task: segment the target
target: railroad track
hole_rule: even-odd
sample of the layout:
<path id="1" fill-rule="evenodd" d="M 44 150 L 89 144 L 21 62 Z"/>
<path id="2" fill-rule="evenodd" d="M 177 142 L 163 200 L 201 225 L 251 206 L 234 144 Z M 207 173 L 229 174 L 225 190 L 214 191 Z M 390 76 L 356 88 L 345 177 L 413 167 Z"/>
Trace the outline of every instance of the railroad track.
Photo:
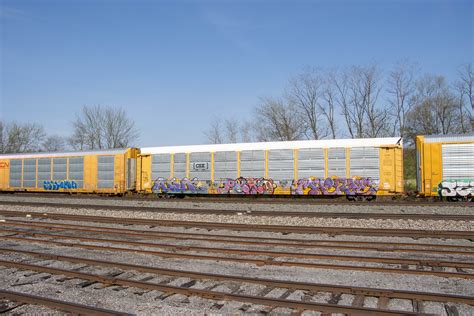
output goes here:
<path id="1" fill-rule="evenodd" d="M 67 256 L 61 256 L 30 250 L 7 249 L 1 248 L 2 251 L 15 253 L 30 257 L 36 257 L 47 261 L 64 262 L 86 265 L 86 267 L 109 267 L 114 269 L 115 273 L 107 275 L 81 272 L 76 269 L 53 268 L 49 266 L 5 260 L 0 260 L 0 266 L 12 269 L 16 269 L 47 273 L 51 275 L 61 275 L 71 278 L 86 280 L 84 286 L 90 286 L 99 283 L 105 285 L 100 287 L 115 285 L 125 287 L 133 287 L 147 291 L 154 290 L 166 293 L 157 297 L 165 298 L 172 294 L 180 294 L 188 296 L 197 296 L 214 300 L 230 300 L 250 304 L 256 304 L 269 306 L 271 310 L 276 307 L 289 308 L 300 313 L 305 310 L 312 310 L 324 313 L 340 313 L 354 315 L 422 315 L 423 306 L 424 302 L 439 302 L 444 304 L 444 308 L 452 314 L 458 312 L 456 306 L 447 303 L 474 305 L 474 297 L 448 294 L 392 290 L 372 288 L 352 287 L 269 279 L 255 278 L 167 269 L 145 266 Z M 238 292 L 226 293 L 214 290 L 219 283 L 205 289 L 193 288 L 201 280 L 211 280 L 215 282 L 228 282 L 249 283 L 264 286 L 263 290 L 257 295 L 244 295 Z M 133 280 L 119 277 L 127 271 L 151 274 L 191 278 L 192 280 L 179 286 L 168 285 L 172 279 L 168 279 L 166 283 L 156 283 L 148 282 L 152 277 L 139 278 L 135 276 Z M 414 312 L 392 310 L 388 308 L 391 299 L 404 299 L 412 302 Z M 330 299 L 325 303 L 310 302 L 310 298 L 321 292 L 330 293 Z M 364 308 L 364 301 L 371 296 L 377 299 L 377 308 Z M 347 294 L 353 296 L 351 305 L 338 304 L 341 300 L 341 294 Z M 286 289 L 283 294 L 275 298 L 264 296 L 277 288 Z M 288 298 L 297 290 L 307 291 L 301 299 Z M 239 310 L 245 312 L 245 305 Z"/>
<path id="2" fill-rule="evenodd" d="M 51 231 L 66 232 L 94 233 L 101 236 L 106 235 L 119 236 L 131 238 L 150 239 L 164 238 L 167 239 L 191 241 L 200 241 L 217 243 L 279 247 L 312 248 L 320 248 L 369 251 L 444 254 L 453 254 L 470 256 L 474 254 L 474 246 L 466 246 L 446 244 L 410 243 L 405 243 L 365 241 L 353 241 L 313 239 L 279 238 L 236 236 L 217 234 L 191 233 L 183 232 L 167 232 L 160 231 L 128 229 L 104 227 L 86 225 L 58 223 L 49 221 L 47 223 L 18 220 L 10 220 L 0 223 L 0 226 L 13 227 L 19 227 L 25 229 L 35 229 L 39 228 Z"/>
<path id="3" fill-rule="evenodd" d="M 345 196 L 333 197 L 335 196 L 286 196 L 264 195 L 218 195 L 188 196 L 176 199 L 190 202 L 231 203 L 268 204 L 280 204 L 325 205 L 329 204 L 344 205 L 361 205 L 365 206 L 370 205 L 389 205 L 424 206 L 458 206 L 463 207 L 468 206 L 472 206 L 473 202 L 450 202 L 442 201 L 432 198 L 394 198 L 386 196 L 379 196 L 376 201 L 348 201 Z M 126 196 L 109 196 L 89 194 L 52 193 L 36 193 L 32 192 L 24 193 L 15 191 L 14 196 L 29 197 L 44 197 L 50 199 L 67 199 L 104 200 L 102 199 L 125 201 L 149 201 L 172 200 L 167 196 L 161 196 L 153 194 Z"/>
<path id="4" fill-rule="evenodd" d="M 346 255 L 329 255 L 325 254 L 281 251 L 271 251 L 260 249 L 241 249 L 214 247 L 207 247 L 131 241 L 120 239 L 111 239 L 57 234 L 7 229 L 0 229 L 0 233 L 7 233 L 11 235 L 0 236 L 0 239 L 13 241 L 89 249 L 104 251 L 139 253 L 163 257 L 184 259 L 203 260 L 224 261 L 255 264 L 260 266 L 264 265 L 289 266 L 319 269 L 347 270 L 420 275 L 431 275 L 448 278 L 453 277 L 467 279 L 474 279 L 474 274 L 464 272 L 464 269 L 474 270 L 474 262 L 400 258 Z M 295 258 L 329 261 L 346 262 L 357 262 L 358 264 L 321 263 L 294 261 Z M 382 266 L 373 266 L 357 265 L 361 263 L 375 263 L 389 265 L 398 265 L 403 268 L 397 268 Z M 97 243 L 106 244 L 116 244 L 129 247 L 116 247 L 97 245 Z M 151 248 L 167 249 L 167 251 L 147 250 Z M 289 257 L 291 260 L 281 260 Z M 68 242 L 58 241 L 59 240 L 68 240 Z M 450 268 L 458 272 L 449 271 Z M 21 235 L 32 236 L 27 238 Z M 74 243 L 70 240 L 79 241 Z"/>
<path id="5" fill-rule="evenodd" d="M 425 230 L 387 229 L 361 228 L 331 227 L 301 226 L 265 225 L 257 225 L 226 223 L 187 221 L 167 220 L 155 220 L 144 218 L 123 218 L 100 216 L 75 215 L 59 213 L 48 213 L 0 210 L 0 215 L 8 217 L 22 217 L 27 215 L 34 218 L 45 218 L 59 220 L 69 220 L 76 221 L 97 222 L 113 224 L 127 224 L 177 227 L 233 230 L 238 231 L 261 231 L 287 233 L 309 234 L 348 235 L 371 236 L 393 236 L 417 238 L 440 238 L 463 239 L 474 240 L 474 231 L 447 231 Z"/>
<path id="6" fill-rule="evenodd" d="M 46 297 L 0 289 L 0 299 L 18 302 L 22 305 L 13 305 L 12 307 L 8 307 L 4 309 L 0 309 L 0 313 L 14 312 L 14 309 L 25 304 L 40 305 L 75 315 L 107 316 L 125 316 L 130 314 L 86 305 L 63 301 Z M 2 265 L 1 260 L 0 265 Z"/>
<path id="7" fill-rule="evenodd" d="M 474 215 L 464 214 L 432 214 L 410 213 L 377 213 L 373 212 L 363 213 L 337 212 L 291 211 L 240 211 L 225 209 L 209 209 L 171 208 L 144 206 L 103 205 L 91 204 L 48 203 L 44 202 L 26 202 L 0 201 L 0 204 L 39 207 L 56 207 L 76 209 L 82 209 L 84 208 L 98 210 L 113 210 L 141 212 L 150 212 L 174 214 L 233 215 L 258 216 L 272 216 L 295 217 L 324 218 L 370 219 L 393 219 L 432 220 L 446 220 L 469 221 L 474 221 Z"/>

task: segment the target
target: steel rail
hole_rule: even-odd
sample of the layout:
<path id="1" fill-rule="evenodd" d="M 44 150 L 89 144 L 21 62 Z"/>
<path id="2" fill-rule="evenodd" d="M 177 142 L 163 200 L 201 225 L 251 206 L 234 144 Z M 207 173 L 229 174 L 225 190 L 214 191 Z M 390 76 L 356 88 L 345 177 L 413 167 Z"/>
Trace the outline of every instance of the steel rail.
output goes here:
<path id="1" fill-rule="evenodd" d="M 45 223 L 26 221 L 9 220 L 8 222 L 0 222 L 0 226 L 19 227 L 24 227 L 28 228 L 37 227 L 48 230 L 61 231 L 93 232 L 108 235 L 115 235 L 146 238 L 151 239 L 158 237 L 162 237 L 179 240 L 190 240 L 223 243 L 268 246 L 280 246 L 302 248 L 324 248 L 354 250 L 364 250 L 386 252 L 405 252 L 447 254 L 453 254 L 470 256 L 474 255 L 474 251 L 466 250 L 474 248 L 473 246 L 450 245 L 410 243 L 395 243 L 343 241 L 319 240 L 296 240 L 299 242 L 285 242 L 285 239 L 280 240 L 276 238 L 263 238 L 255 237 L 255 240 L 244 239 L 234 236 L 185 233 L 146 231 L 82 225 L 74 225 L 59 223 Z M 422 249 L 401 247 L 399 246 L 408 246 L 413 247 L 425 247 Z M 466 249 L 464 251 L 454 250 L 446 250 L 446 248 L 459 249 Z M 360 244 L 359 246 L 351 246 Z"/>
<path id="2" fill-rule="evenodd" d="M 190 236 L 199 237 L 215 237 L 242 240 L 258 240 L 259 242 L 272 241 L 280 242 L 281 241 L 292 243 L 312 244 L 314 242 L 318 242 L 340 244 L 356 244 L 375 245 L 408 246 L 427 246 L 435 248 L 442 248 L 449 247 L 457 249 L 474 249 L 474 246 L 458 245 L 446 244 L 412 243 L 379 242 L 375 241 L 358 241 L 336 240 L 312 239 L 284 238 L 261 237 L 247 236 L 237 236 L 221 234 L 190 233 L 186 232 L 149 231 L 114 228 L 100 226 L 96 226 L 73 224 L 75 225 L 53 222 L 55 223 L 33 222 L 30 220 L 10 220 L 1 223 L 15 222 L 40 224 L 47 225 L 53 225 L 70 228 L 70 226 L 75 227 L 91 228 L 98 227 L 101 229 L 125 232 L 133 232 L 139 235 L 150 236 L 162 236 L 162 234 L 169 234 L 188 237 Z"/>
<path id="3" fill-rule="evenodd" d="M 102 216 L 75 215 L 59 213 L 47 213 L 19 211 L 12 211 L 0 210 L 0 215 L 12 217 L 13 216 L 24 216 L 28 215 L 37 218 L 44 218 L 65 220 L 84 221 L 120 224 L 134 224 L 177 227 L 195 227 L 213 229 L 228 229 L 242 231 L 265 231 L 289 233 L 301 233 L 337 235 L 386 236 L 397 236 L 417 238 L 429 238 L 474 239 L 474 231 L 450 231 L 428 230 L 396 229 L 355 228 L 335 227 L 299 226 L 267 225 L 257 225 L 209 222 L 166 220 L 157 220 L 142 218 L 122 218 Z"/>
<path id="4" fill-rule="evenodd" d="M 9 202 L 0 201 L 0 204 L 17 205 L 40 207 L 56 207 L 76 209 L 83 208 L 98 210 L 110 210 L 151 212 L 160 213 L 220 215 L 230 215 L 245 214 L 245 216 L 270 216 L 274 217 L 278 216 L 291 217 L 329 218 L 364 219 L 406 219 L 429 220 L 446 220 L 469 221 L 474 221 L 474 215 L 464 214 L 433 214 L 411 213 L 375 213 L 371 212 L 367 213 L 335 212 L 296 211 L 263 211 L 253 210 L 253 211 L 221 209 L 201 209 L 179 208 L 169 208 L 149 206 L 134 206 L 112 205 L 82 204 L 57 203 L 39 202 L 25 202 L 7 201 Z"/>
<path id="5" fill-rule="evenodd" d="M 316 291 L 321 292 L 326 291 L 334 293 L 342 293 L 354 295 L 361 295 L 403 299 L 442 302 L 456 302 L 470 305 L 474 305 L 474 297 L 440 293 L 399 290 L 348 286 L 317 283 L 300 282 L 240 276 L 227 275 L 181 270 L 177 270 L 148 266 L 130 264 L 124 263 L 67 256 L 45 253 L 34 251 L 5 248 L 0 248 L 0 251 L 7 252 L 11 252 L 24 254 L 47 260 L 67 261 L 68 262 L 117 268 L 118 269 L 138 271 L 144 273 L 148 273 L 190 278 L 195 279 L 239 282 L 246 283 L 260 284 L 277 288 L 286 288 L 296 290 Z"/>
<path id="6" fill-rule="evenodd" d="M 55 299 L 29 294 L 0 289 L 0 298 L 24 303 L 29 304 L 46 306 L 55 309 L 78 315 L 106 316 L 117 315 L 131 315 L 131 314 L 85 305 L 81 304 L 73 303 Z"/>
<path id="7" fill-rule="evenodd" d="M 250 264 L 254 264 L 258 266 L 268 265 L 279 266 L 300 267 L 318 269 L 345 270 L 362 271 L 366 271 L 390 273 L 428 275 L 449 278 L 455 278 L 474 279 L 474 274 L 459 272 L 449 272 L 434 270 L 428 270 L 408 269 L 381 267 L 332 264 L 322 263 L 313 263 L 289 261 L 276 261 L 268 259 L 258 259 L 237 257 L 221 256 L 201 255 L 147 250 L 132 248 L 114 247 L 85 244 L 60 242 L 59 241 L 27 238 L 12 236 L 0 236 L 0 239 L 9 240 L 15 240 L 24 242 L 35 243 L 49 244 L 66 247 L 75 247 L 87 249 L 106 251 L 125 252 L 138 253 L 150 255 L 155 255 L 162 257 L 186 259 L 199 260 L 226 261 Z M 181 250 L 179 246 L 175 249 Z"/>
<path id="8" fill-rule="evenodd" d="M 418 198 L 414 200 L 393 199 L 393 196 L 377 196 L 377 200 L 373 201 L 348 201 L 345 196 L 340 196 L 288 195 L 284 196 L 278 195 L 241 195 L 237 194 L 223 195 L 217 195 L 205 194 L 207 195 L 196 196 L 186 195 L 182 201 L 188 202 L 205 203 L 236 203 L 259 204 L 277 204 L 282 203 L 286 204 L 307 205 L 365 205 L 378 205 L 383 206 L 396 204 L 410 206 L 430 206 L 434 205 L 441 206 L 458 206 L 463 207 L 468 206 L 472 206 L 472 202 L 456 202 L 456 203 L 437 200 L 434 198 Z M 73 199 L 96 200 L 135 201 L 157 201 L 168 200 L 155 194 L 137 194 L 130 196 L 107 196 L 90 194 L 58 193 L 50 192 L 46 193 L 30 192 L 15 192 L 15 196 L 30 197 L 35 197 L 53 199 Z"/>
<path id="9" fill-rule="evenodd" d="M 285 299 L 273 298 L 269 298 L 260 296 L 242 295 L 209 290 L 196 289 L 183 287 L 159 284 L 143 281 L 138 281 L 109 276 L 105 276 L 62 269 L 46 267 L 32 264 L 28 264 L 2 260 L 0 260 L 0 265 L 18 269 L 43 272 L 51 274 L 62 275 L 106 284 L 140 288 L 148 290 L 156 290 L 167 293 L 180 294 L 188 296 L 194 295 L 208 299 L 219 300 L 229 300 L 247 303 L 257 304 L 274 307 L 283 307 L 298 310 L 313 310 L 328 313 L 341 313 L 355 315 L 428 315 L 418 313 L 383 309 L 369 308 L 322 303 L 317 303 Z"/>
<path id="10" fill-rule="evenodd" d="M 148 247 L 186 251 L 206 252 L 211 253 L 240 255 L 261 256 L 279 257 L 311 259 L 345 261 L 362 262 L 371 262 L 389 264 L 402 264 L 437 267 L 448 267 L 474 269 L 474 262 L 445 261 L 440 260 L 398 258 L 375 257 L 348 255 L 332 255 L 313 253 L 290 252 L 278 251 L 271 251 L 260 249 L 239 249 L 231 248 L 209 247 L 168 244 L 164 243 L 151 243 L 135 241 L 129 241 L 121 239 L 116 239 L 94 238 L 79 236 L 40 233 L 36 232 L 19 230 L 5 229 L 0 228 L 0 232 L 20 234 L 36 237 L 41 237 L 57 239 L 64 239 L 68 240 L 72 239 L 87 242 L 105 243 L 134 246 Z"/>

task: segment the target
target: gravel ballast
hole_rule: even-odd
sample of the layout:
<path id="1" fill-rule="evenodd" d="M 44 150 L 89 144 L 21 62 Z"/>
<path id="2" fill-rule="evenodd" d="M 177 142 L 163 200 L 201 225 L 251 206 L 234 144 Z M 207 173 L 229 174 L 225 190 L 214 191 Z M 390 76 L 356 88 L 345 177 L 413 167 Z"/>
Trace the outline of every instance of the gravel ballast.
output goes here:
<path id="1" fill-rule="evenodd" d="M 59 213 L 75 215 L 108 216 L 127 218 L 143 218 L 155 220 L 164 220 L 187 221 L 227 223 L 258 225 L 279 225 L 296 226 L 319 227 L 338 227 L 392 229 L 433 230 L 474 231 L 474 221 L 442 220 L 382 219 L 357 219 L 335 218 L 308 218 L 277 216 L 249 216 L 244 213 L 241 215 L 219 215 L 197 214 L 181 214 L 137 211 L 133 212 L 106 209 L 102 210 L 78 208 L 54 207 L 15 206 L 11 205 L 0 204 L 0 209 L 14 211 L 48 213 Z"/>
<path id="2" fill-rule="evenodd" d="M 122 235 L 114 236 L 92 232 L 56 231 L 43 228 L 18 228 L 14 229 L 51 234 L 70 235 L 64 242 L 129 248 L 130 251 L 93 250 L 84 248 L 7 239 L 8 232 L 0 233 L 0 247 L 59 255 L 170 269 L 207 273 L 327 284 L 474 296 L 474 285 L 471 279 L 448 277 L 425 274 L 402 274 L 390 272 L 375 272 L 300 266 L 260 265 L 234 261 L 204 260 L 164 257 L 155 254 L 135 252 L 139 249 L 165 251 L 156 247 L 75 240 L 71 237 L 88 237 L 169 244 L 179 248 L 165 250 L 180 253 L 206 255 L 212 252 L 201 250 L 186 250 L 187 246 L 291 252 L 303 254 L 353 255 L 403 259 L 458 261 L 469 263 L 473 261 L 472 256 L 455 254 L 395 252 L 322 248 L 300 248 L 292 246 L 274 246 L 262 244 L 245 245 L 220 242 L 179 239 L 168 237 L 145 238 Z M 2 204 L 2 200 L 18 200 L 43 202 L 74 203 L 85 204 L 84 199 L 53 199 L 0 196 L 0 209 L 25 212 L 23 217 L 0 217 L 0 224 L 17 219 L 40 223 L 62 223 L 157 232 L 201 233 L 208 235 L 218 235 L 311 240 L 425 243 L 466 246 L 472 247 L 472 241 L 465 239 L 452 239 L 361 236 L 283 233 L 214 229 L 137 225 L 124 226 L 116 223 L 102 223 L 39 219 L 27 216 L 33 212 L 146 219 L 246 224 L 251 225 L 282 225 L 297 226 L 433 230 L 474 231 L 474 221 L 456 220 L 305 218 L 277 216 L 248 216 L 245 211 L 260 210 L 300 211 L 305 210 L 331 212 L 378 212 L 440 214 L 474 214 L 473 209 L 464 207 L 391 205 L 387 206 L 333 205 L 254 204 L 246 202 L 218 203 L 179 201 L 140 201 L 95 199 L 87 204 L 151 206 L 156 207 L 198 208 L 230 209 L 244 212 L 240 215 L 220 215 L 164 213 L 153 211 L 138 211 L 78 208 L 59 206 L 43 207 Z M 229 301 L 223 301 L 117 286 L 103 286 L 99 283 L 88 285 L 83 280 L 0 267 L 0 287 L 40 295 L 142 315 L 158 314 L 163 315 L 214 315 L 270 313 L 274 315 L 291 314 L 293 310 Z M 211 280 L 196 280 L 186 277 L 177 277 L 127 270 L 119 277 L 156 283 L 239 294 L 260 295 L 325 303 L 334 297 L 329 293 L 313 293 L 301 290 L 290 291 L 278 288 L 273 289 L 258 284 Z M 0 259 L 106 275 L 121 272 L 117 267 L 101 267 L 70 263 L 63 261 L 41 259 L 19 252 L 0 252 Z M 245 254 L 246 258 L 261 258 L 274 261 L 294 261 L 320 264 L 325 263 L 371 267 L 382 266 L 400 268 L 400 265 L 372 262 L 341 261 L 328 259 L 285 257 L 270 257 L 260 253 L 252 255 Z M 425 311 L 447 316 L 445 303 L 427 302 L 422 304 Z M 414 307 L 410 300 L 391 300 L 388 307 L 399 310 L 412 311 Z M 460 315 L 474 315 L 474 308 L 468 305 L 448 303 L 456 308 Z M 355 299 L 354 295 L 342 294 L 338 303 L 350 306 Z M 366 296 L 362 306 L 377 307 L 377 298 Z M 34 313 L 35 309 L 30 306 L 18 307 L 14 312 Z M 35 239 L 64 241 L 55 237 L 34 236 Z M 245 256 L 228 252 L 225 257 L 237 258 Z M 429 269 L 427 267 L 410 265 L 410 269 Z M 303 315 L 318 315 L 321 313 L 306 311 Z M 473 273 L 472 269 L 463 269 L 467 273 Z M 4 229 L 13 229 L 6 225 Z"/>

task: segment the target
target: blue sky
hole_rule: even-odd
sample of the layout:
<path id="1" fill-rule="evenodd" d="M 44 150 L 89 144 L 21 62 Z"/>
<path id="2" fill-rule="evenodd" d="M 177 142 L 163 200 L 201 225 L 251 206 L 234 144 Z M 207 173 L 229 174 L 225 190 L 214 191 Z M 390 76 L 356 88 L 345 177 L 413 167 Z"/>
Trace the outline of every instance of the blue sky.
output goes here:
<path id="1" fill-rule="evenodd" d="M 25 0 L 1 0 L 1 65 L 0 118 L 8 121 L 37 122 L 44 125 L 48 133 L 68 136 L 75 113 L 84 105 L 109 105 L 124 107 L 139 127 L 141 135 L 136 145 L 147 146 L 197 144 L 206 142 L 203 133 L 213 116 L 251 118 L 253 109 L 261 96 L 280 95 L 290 77 L 295 75 L 306 66 L 331 67 L 377 62 L 386 72 L 395 62 L 406 58 L 419 63 L 424 72 L 443 74 L 453 80 L 459 64 L 474 61 L 474 1 L 177 1 L 65 0 L 61 1 Z"/>

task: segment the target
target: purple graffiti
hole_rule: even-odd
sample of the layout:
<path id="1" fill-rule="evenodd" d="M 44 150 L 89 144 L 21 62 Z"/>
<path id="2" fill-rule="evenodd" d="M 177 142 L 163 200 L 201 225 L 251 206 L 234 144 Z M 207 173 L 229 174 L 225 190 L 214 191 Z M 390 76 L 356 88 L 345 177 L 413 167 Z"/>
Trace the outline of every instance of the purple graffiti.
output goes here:
<path id="1" fill-rule="evenodd" d="M 217 189 L 217 193 L 222 194 L 243 194 L 247 195 L 258 194 L 273 194 L 276 187 L 272 179 L 260 178 L 248 178 L 240 177 L 236 179 L 225 179 L 214 182 Z"/>
<path id="2" fill-rule="evenodd" d="M 291 195 L 305 195 L 303 194 L 312 195 L 376 195 L 378 187 L 377 182 L 369 178 L 328 178 L 324 179 L 312 178 L 301 179 L 295 180 L 290 184 Z"/>
<path id="3" fill-rule="evenodd" d="M 157 178 L 154 182 L 152 190 L 156 193 L 207 193 L 209 189 L 205 181 L 201 181 L 197 178 L 190 179 L 186 178 L 180 179 L 173 178 L 171 179 Z"/>

